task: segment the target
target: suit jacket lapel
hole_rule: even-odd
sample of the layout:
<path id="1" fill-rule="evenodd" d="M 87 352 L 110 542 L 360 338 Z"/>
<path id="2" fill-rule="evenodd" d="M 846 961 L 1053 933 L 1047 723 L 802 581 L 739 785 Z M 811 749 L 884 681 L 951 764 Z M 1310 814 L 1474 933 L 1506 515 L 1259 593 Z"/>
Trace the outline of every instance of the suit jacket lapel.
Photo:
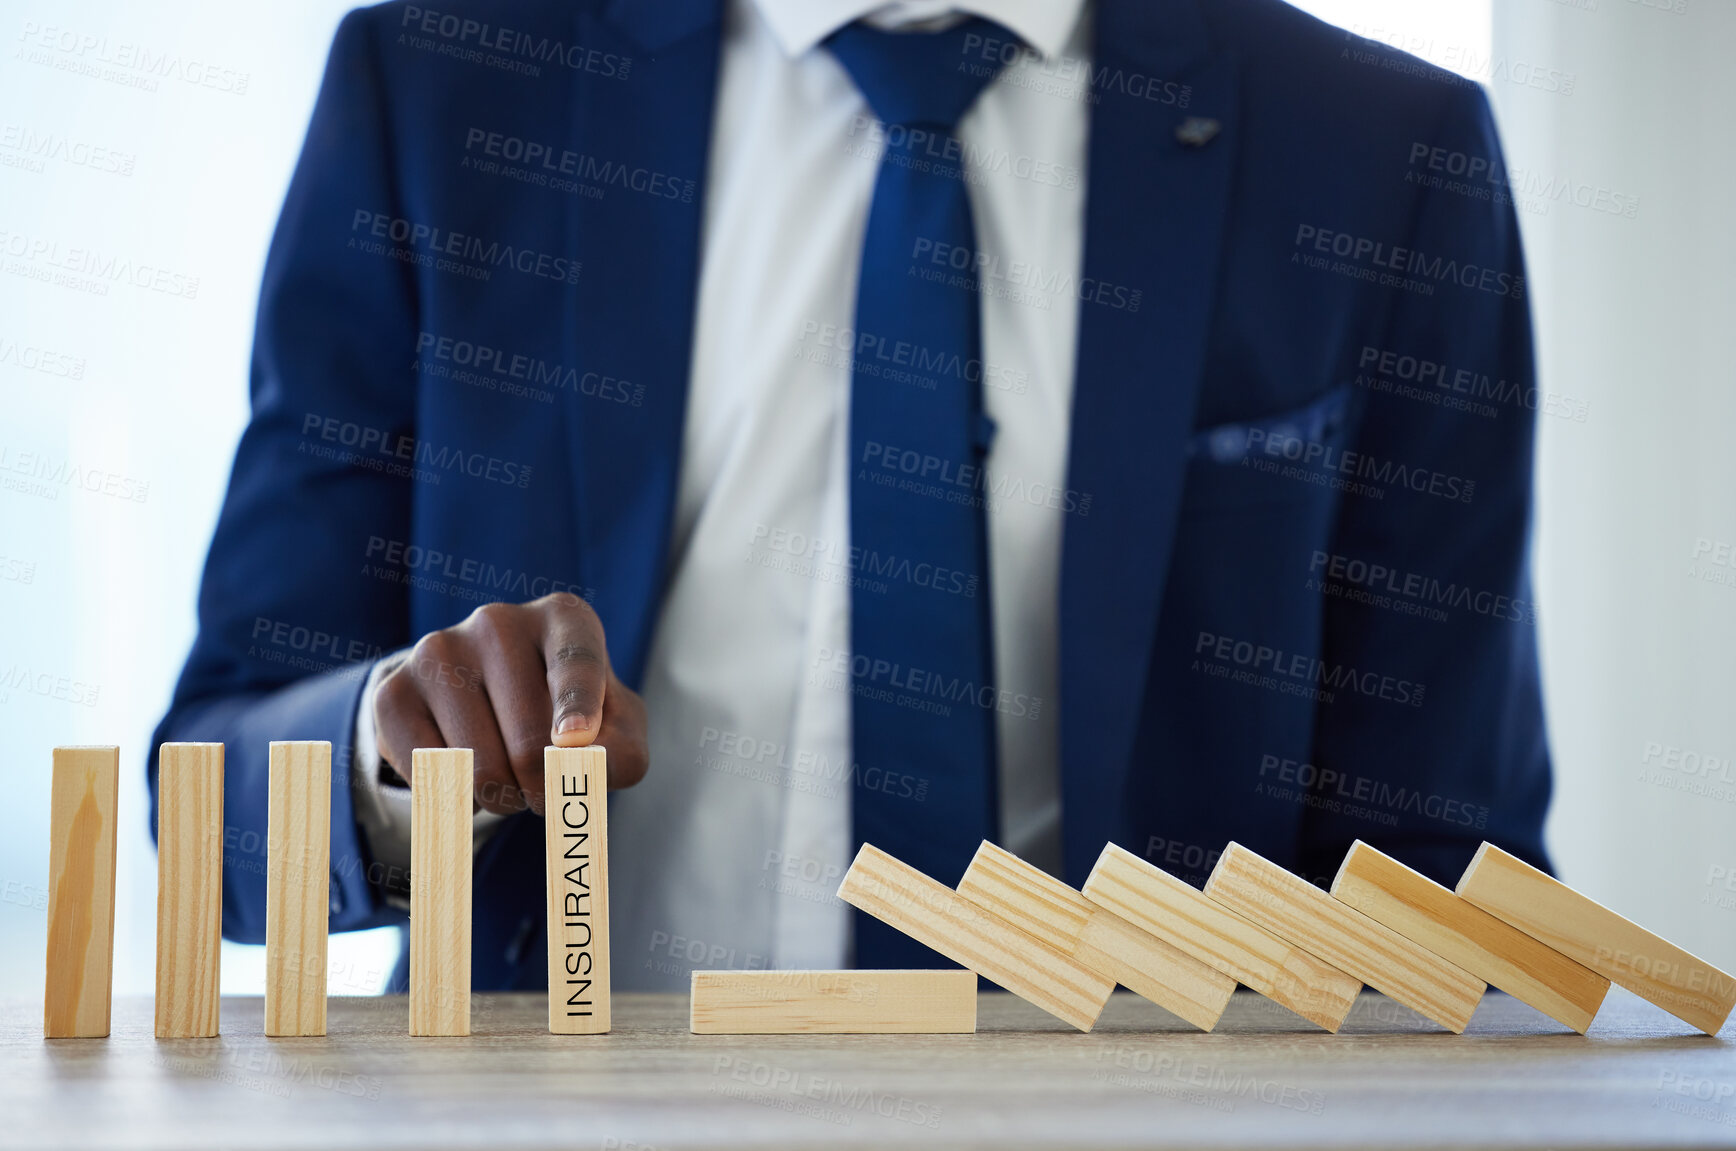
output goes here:
<path id="1" fill-rule="evenodd" d="M 586 374 L 581 397 L 566 407 L 574 479 L 580 575 L 604 621 L 617 674 L 636 686 L 642 674 L 665 580 L 682 445 L 697 291 L 705 178 L 720 50 L 718 0 L 613 0 L 603 18 L 581 24 L 581 42 L 594 52 L 626 58 L 628 67 L 580 73 L 569 104 L 573 148 L 620 182 L 605 181 L 602 197 L 569 196 L 568 242 L 582 263 L 569 332 L 571 358 Z M 638 172 L 658 176 L 650 192 Z"/>
<path id="2" fill-rule="evenodd" d="M 1082 292 L 1068 487 L 1093 496 L 1089 517 L 1073 517 L 1065 527 L 1061 583 L 1061 726 L 1065 861 L 1069 880 L 1082 882 L 1105 841 L 1119 835 L 1123 790 L 1140 713 L 1176 520 L 1184 457 L 1198 397 L 1235 155 L 1235 69 L 1230 58 L 1213 55 L 1195 0 L 1102 0 L 1097 11 L 1084 265 L 1085 284 L 1141 290 L 1138 309 L 1111 307 Z M 1170 102 L 1147 97 L 1151 84 L 1175 84 Z M 1177 133 L 1191 117 L 1193 132 Z"/>

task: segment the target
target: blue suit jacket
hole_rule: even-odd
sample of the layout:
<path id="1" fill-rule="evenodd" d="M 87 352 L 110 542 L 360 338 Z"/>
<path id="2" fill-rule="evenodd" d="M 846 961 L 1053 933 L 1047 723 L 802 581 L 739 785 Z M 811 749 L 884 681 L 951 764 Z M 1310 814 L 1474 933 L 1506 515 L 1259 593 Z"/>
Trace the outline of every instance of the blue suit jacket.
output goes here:
<path id="1" fill-rule="evenodd" d="M 1541 828 L 1550 786 L 1526 564 L 1533 429 L 1532 358 L 1517 223 L 1496 182 L 1449 185 L 1431 165 L 1501 157 L 1485 98 L 1475 86 L 1269 0 L 1099 0 L 1093 45 L 1087 215 L 1068 486 L 1090 502 L 1066 518 L 1062 559 L 1060 716 L 1066 879 L 1079 884 L 1108 840 L 1198 882 L 1231 837 L 1312 878 L 1330 875 L 1352 839 L 1361 837 L 1449 883 L 1483 837 L 1542 864 Z M 448 0 L 438 12 L 391 2 L 344 20 L 266 266 L 252 371 L 252 406 L 203 578 L 197 639 L 157 738 L 227 743 L 225 935 L 263 939 L 267 741 L 328 738 L 334 744 L 332 928 L 342 930 L 400 921 L 382 902 L 349 803 L 349 744 L 361 683 L 372 660 L 491 601 L 579 589 L 602 615 L 618 674 L 637 686 L 665 581 L 694 319 L 704 177 L 719 66 L 720 0 Z M 540 824 L 520 815 L 491 840 L 476 865 L 476 986 L 543 986 Z"/>

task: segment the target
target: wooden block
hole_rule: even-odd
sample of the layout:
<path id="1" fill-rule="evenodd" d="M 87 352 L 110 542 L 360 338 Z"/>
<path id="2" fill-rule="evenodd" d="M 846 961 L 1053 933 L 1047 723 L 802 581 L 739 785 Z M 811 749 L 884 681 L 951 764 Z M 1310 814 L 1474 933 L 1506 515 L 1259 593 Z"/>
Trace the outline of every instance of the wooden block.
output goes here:
<path id="1" fill-rule="evenodd" d="M 155 992 L 155 1035 L 159 1038 L 212 1037 L 218 1035 L 223 840 L 223 743 L 163 743 L 159 753 L 157 958 Z"/>
<path id="2" fill-rule="evenodd" d="M 1214 902 L 1187 883 L 1110 843 L 1101 855 L 1082 890 L 1086 898 L 1330 1032 L 1339 1030 L 1362 988 L 1359 980 Z"/>
<path id="3" fill-rule="evenodd" d="M 548 968 L 549 972 L 549 1030 L 556 1034 L 603 1034 L 611 1030 L 611 1010 L 606 751 L 603 747 L 561 748 L 545 748 L 545 816 Z"/>
<path id="4" fill-rule="evenodd" d="M 1736 1003 L 1736 978 L 1637 925 L 1486 841 L 1479 849 L 1457 885 L 1457 895 L 1558 952 L 1644 998 L 1708 1034 L 1717 1035 Z"/>
<path id="5" fill-rule="evenodd" d="M 474 767 L 472 749 L 413 749 L 411 788 L 411 836 L 412 840 L 409 972 L 409 1031 L 412 1036 L 462 1036 L 470 1034 Z"/>
<path id="6" fill-rule="evenodd" d="M 268 1036 L 316 1036 L 326 1034 L 328 913 L 330 901 L 329 859 L 331 804 L 330 742 L 273 742 L 269 744 L 267 871 L 266 976 L 264 999 L 264 1034 Z"/>
<path id="7" fill-rule="evenodd" d="M 949 888 L 869 844 L 864 844 L 844 877 L 838 895 L 847 902 L 1085 1032 L 1090 1030 L 1112 991 L 1115 983 L 1026 933 Z"/>
<path id="8" fill-rule="evenodd" d="M 791 970 L 693 971 L 691 987 L 690 1030 L 697 1034 L 903 1034 L 975 1033 L 978 977 L 972 970 L 950 970 Z"/>
<path id="9" fill-rule="evenodd" d="M 999 847 L 983 841 L 957 889 L 974 902 L 1091 969 L 1118 982 L 1201 1029 L 1211 1031 L 1234 993 L 1236 980 L 1088 900 L 1081 893 Z"/>
<path id="10" fill-rule="evenodd" d="M 48 923 L 44 1018 L 45 1038 L 104 1037 L 110 1033 L 119 763 L 118 746 L 56 747 L 52 754 Z"/>
<path id="11" fill-rule="evenodd" d="M 1359 840 L 1354 843 L 1335 878 L 1331 895 L 1410 940 L 1578 1032 L 1586 1032 L 1605 997 L 1610 981 L 1477 907 L 1437 883 Z"/>
<path id="12" fill-rule="evenodd" d="M 1487 987 L 1484 981 L 1372 919 L 1283 868 L 1232 841 L 1224 851 L 1205 886 L 1205 894 L 1452 1031 L 1463 1032 Z"/>

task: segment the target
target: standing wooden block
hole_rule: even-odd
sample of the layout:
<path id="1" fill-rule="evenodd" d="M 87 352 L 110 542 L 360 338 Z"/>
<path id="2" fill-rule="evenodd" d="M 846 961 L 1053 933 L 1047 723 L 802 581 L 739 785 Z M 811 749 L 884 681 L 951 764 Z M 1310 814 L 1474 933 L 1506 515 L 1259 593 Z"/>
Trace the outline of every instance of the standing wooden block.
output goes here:
<path id="1" fill-rule="evenodd" d="M 411 806 L 411 894 L 409 960 L 409 1031 L 412 1036 L 462 1036 L 470 1034 L 474 770 L 472 749 L 414 749 L 412 753 Z"/>
<path id="2" fill-rule="evenodd" d="M 119 747 L 56 747 L 52 754 L 48 926 L 44 1019 L 45 1038 L 102 1037 L 110 1034 Z"/>
<path id="3" fill-rule="evenodd" d="M 1188 884 L 1111 843 L 1106 846 L 1082 890 L 1086 898 L 1332 1033 L 1341 1027 L 1361 991 L 1361 981 L 1219 905 Z"/>
<path id="4" fill-rule="evenodd" d="M 951 970 L 862 970 L 840 971 L 798 970 L 693 971 L 691 987 L 690 1030 L 697 1034 L 802 1034 L 975 1033 L 978 977 L 972 970 Z"/>
<path id="5" fill-rule="evenodd" d="M 1470 903 L 1435 882 L 1358 840 L 1341 866 L 1331 889 L 1331 895 L 1394 931 L 1582 1034 L 1588 1029 L 1607 992 L 1610 981 Z"/>
<path id="6" fill-rule="evenodd" d="M 959 893 L 1090 969 L 1115 980 L 1202 1030 L 1212 1030 L 1235 991 L 1236 980 L 1086 899 L 1081 893 L 1001 848 L 985 841 L 979 848 L 958 887 Z"/>
<path id="7" fill-rule="evenodd" d="M 863 845 L 841 884 L 838 897 L 968 968 L 982 975 L 1082 1031 L 1090 1031 L 1113 989 L 1115 983 L 1026 933 L 949 888 L 869 844 Z"/>
<path id="8" fill-rule="evenodd" d="M 1483 981 L 1233 841 L 1224 851 L 1205 886 L 1205 894 L 1456 1033 L 1463 1032 L 1487 987 Z"/>
<path id="9" fill-rule="evenodd" d="M 218 1035 L 222 857 L 224 844 L 223 801 L 223 743 L 163 743 L 159 753 L 157 958 L 155 992 L 155 1033 L 158 1038 L 211 1037 Z"/>
<path id="10" fill-rule="evenodd" d="M 313 1036 L 326 1034 L 328 912 L 330 900 L 329 876 L 331 743 L 317 742 L 273 742 L 269 744 L 266 974 L 264 1001 L 264 1034 L 271 1036 Z"/>
<path id="11" fill-rule="evenodd" d="M 1646 930 L 1486 841 L 1479 849 L 1456 887 L 1458 895 L 1521 931 L 1711 1035 L 1717 1035 L 1736 1003 L 1736 978 Z"/>
<path id="12" fill-rule="evenodd" d="M 606 751 L 603 747 L 559 748 L 545 748 L 545 817 L 548 964 L 549 976 L 549 1030 L 556 1034 L 603 1034 L 611 1030 L 611 1010 Z"/>

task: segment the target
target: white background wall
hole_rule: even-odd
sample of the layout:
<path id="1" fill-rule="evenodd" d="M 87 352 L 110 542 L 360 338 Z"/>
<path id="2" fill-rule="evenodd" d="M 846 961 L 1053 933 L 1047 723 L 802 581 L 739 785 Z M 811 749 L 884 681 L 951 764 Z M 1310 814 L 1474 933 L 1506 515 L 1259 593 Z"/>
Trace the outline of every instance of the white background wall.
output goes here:
<path id="1" fill-rule="evenodd" d="M 247 406 L 247 372 L 255 302 L 265 251 L 313 102 L 331 35 L 348 4 L 338 0 L 263 5 L 172 0 L 144 5 L 94 0 L 8 3 L 0 23 L 0 557 L 0 770 L 9 784 L 0 803 L 0 994 L 41 995 L 45 947 L 49 753 L 57 743 L 120 743 L 122 833 L 117 873 L 116 994 L 148 994 L 154 985 L 155 869 L 143 772 L 146 747 L 192 639 L 197 580 Z M 103 296 L 30 278 L 88 259 L 84 251 L 199 280 L 192 299 L 117 282 Z M 334 991 L 376 991 L 396 940 L 372 936 L 333 940 Z M 30 452 L 47 462 L 115 474 L 114 489 L 142 500 L 61 488 L 54 499 L 15 490 Z M 224 947 L 224 991 L 262 988 L 261 949 Z M 26 137 L 59 137 L 83 163 L 46 158 L 37 172 Z M 50 353 L 56 368 L 81 368 L 77 378 L 19 366 L 28 348 Z M 45 674 L 72 682 L 45 695 L 11 683 Z M 141 48 L 173 64 L 152 70 L 124 65 Z"/>
<path id="2" fill-rule="evenodd" d="M 1540 417 L 1535 565 L 1548 716 L 1557 780 L 1547 842 L 1565 881 L 1728 970 L 1736 963 L 1736 467 L 1736 105 L 1736 1 L 1703 0 L 1308 0 L 1302 8 L 1485 82 L 1496 110 L 1525 241 L 1542 392 L 1562 399 L 1561 414 Z"/>
<path id="3" fill-rule="evenodd" d="M 153 981 L 155 868 L 145 824 L 144 749 L 192 636 L 196 580 L 245 411 L 248 354 L 260 266 L 343 2 L 261 5 L 168 0 L 145 7 L 101 0 L 32 0 L 0 16 L 0 771 L 8 785 L 0 811 L 0 995 L 40 995 L 45 929 L 49 749 L 56 744 L 119 742 L 124 750 L 116 993 L 148 994 Z M 1545 387 L 1590 402 L 1585 422 L 1543 418 L 1538 555 L 1548 702 L 1560 782 L 1549 838 L 1566 880 L 1726 967 L 1736 967 L 1736 896 L 1707 879 L 1736 860 L 1736 768 L 1711 797 L 1669 787 L 1696 779 L 1670 767 L 1641 778 L 1646 745 L 1689 749 L 1729 764 L 1736 744 L 1736 567 L 1713 565 L 1723 584 L 1691 574 L 1696 540 L 1736 546 L 1736 387 L 1736 253 L 1730 223 L 1736 83 L 1725 63 L 1736 50 L 1736 3 L 1690 0 L 1681 14 L 1625 0 L 1498 0 L 1493 18 L 1486 0 L 1308 0 L 1304 8 L 1490 82 L 1512 165 L 1543 182 L 1524 219 Z M 90 252 L 198 279 L 194 298 L 111 282 L 105 295 L 39 280 Z M 333 992 L 375 991 L 396 948 L 389 932 L 333 940 Z M 50 499 L 16 471 L 32 455 L 110 477 L 113 495 L 56 486 Z M 259 989 L 258 949 L 225 946 L 224 991 Z M 1632 219 L 1570 203 L 1583 187 L 1640 198 Z M 1515 84 L 1521 63 L 1574 75 L 1570 95 Z M 74 158 L 34 158 L 30 144 L 54 136 Z M 125 62 L 139 46 L 173 64 L 151 71 Z M 1571 184 L 1568 201 L 1552 200 L 1550 180 Z"/>
<path id="4" fill-rule="evenodd" d="M 1537 557 L 1548 706 L 1560 784 L 1548 831 L 1558 867 L 1585 891 L 1729 970 L 1736 967 L 1736 848 L 1736 509 L 1736 92 L 1736 3 L 1722 0 L 1598 0 L 1592 10 L 1542 0 L 1497 0 L 1495 54 L 1575 74 L 1572 95 L 1551 95 L 1505 84 L 1492 89 L 1510 158 L 1528 171 L 1527 188 L 1573 188 L 1573 195 L 1521 213 L 1532 280 L 1543 385 L 1590 402 L 1584 424 L 1545 418 L 1540 445 Z M 1598 209 L 1616 198 L 1639 200 L 1632 218 Z"/>

